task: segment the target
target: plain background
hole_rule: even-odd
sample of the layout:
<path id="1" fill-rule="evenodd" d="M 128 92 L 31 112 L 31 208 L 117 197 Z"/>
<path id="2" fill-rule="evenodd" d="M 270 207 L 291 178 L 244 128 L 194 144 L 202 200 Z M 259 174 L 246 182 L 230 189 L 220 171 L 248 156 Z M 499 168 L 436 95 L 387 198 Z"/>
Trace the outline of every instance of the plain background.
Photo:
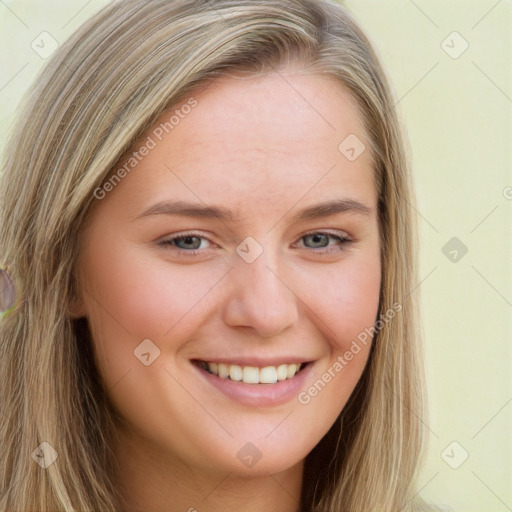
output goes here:
<path id="1" fill-rule="evenodd" d="M 455 0 L 349 0 L 344 2 L 371 38 L 393 84 L 399 114 L 407 127 L 416 184 L 420 219 L 421 271 L 422 320 L 425 345 L 430 407 L 430 418 L 422 418 L 430 431 L 430 446 L 418 487 L 423 497 L 461 512 L 512 512 L 512 265 L 512 41 L 512 0 L 459 1 Z M 0 145 L 2 149 L 21 97 L 45 62 L 31 46 L 46 31 L 58 42 L 63 42 L 82 22 L 108 2 L 100 0 L 36 1 L 0 0 Z"/>

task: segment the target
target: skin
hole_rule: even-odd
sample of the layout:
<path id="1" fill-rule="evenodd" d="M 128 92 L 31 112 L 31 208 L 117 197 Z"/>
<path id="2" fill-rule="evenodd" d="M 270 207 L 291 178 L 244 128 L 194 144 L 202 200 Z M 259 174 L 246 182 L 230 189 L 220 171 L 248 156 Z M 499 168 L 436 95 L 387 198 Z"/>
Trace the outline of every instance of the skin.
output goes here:
<path id="1" fill-rule="evenodd" d="M 351 163 L 337 148 L 349 134 L 355 134 L 370 147 L 354 97 L 337 81 L 291 69 L 260 76 L 225 78 L 193 95 L 198 103 L 104 199 L 95 201 L 79 258 L 81 296 L 71 312 L 89 319 L 98 367 L 112 404 L 121 417 L 115 449 L 119 462 L 118 485 L 127 502 L 126 510 L 177 511 L 212 511 L 228 510 L 293 512 L 298 510 L 304 459 L 333 424 L 360 378 L 369 354 L 369 343 L 306 405 L 294 398 L 277 406 L 254 407 L 232 400 L 199 375 L 191 359 L 293 355 L 313 362 L 301 391 L 309 389 L 347 350 L 358 334 L 375 323 L 381 278 L 376 188 L 368 149 Z M 237 221 L 162 214 L 138 218 L 147 208 L 162 200 L 183 200 L 223 206 L 239 217 Z M 334 199 L 348 199 L 366 205 L 368 213 L 350 211 L 302 221 L 292 219 L 301 209 Z M 247 263 L 235 250 L 250 235 L 264 250 L 253 263 Z M 147 367 L 133 353 L 144 339 L 151 339 L 161 354 Z M 249 441 L 261 452 L 261 459 L 249 468 L 236 455 Z M 158 243 L 188 232 L 203 238 L 191 240 L 199 247 L 197 256 L 190 256 L 190 244 L 172 242 L 166 246 Z M 326 232 L 332 237 L 305 237 L 310 232 Z M 336 236 L 349 237 L 349 242 L 340 243 Z"/>

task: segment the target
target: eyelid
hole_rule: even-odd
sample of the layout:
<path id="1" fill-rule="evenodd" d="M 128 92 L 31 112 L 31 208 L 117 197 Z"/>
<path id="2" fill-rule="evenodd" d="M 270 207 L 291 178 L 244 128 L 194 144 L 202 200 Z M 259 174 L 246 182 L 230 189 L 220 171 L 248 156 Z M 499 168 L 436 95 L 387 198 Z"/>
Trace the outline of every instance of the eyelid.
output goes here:
<path id="1" fill-rule="evenodd" d="M 346 239 L 352 239 L 352 238 L 346 231 L 326 228 L 327 229 L 316 229 L 308 231 L 300 235 L 299 238 L 302 238 L 309 235 L 316 234 L 322 234 L 329 235 L 334 237 L 338 237 Z"/>

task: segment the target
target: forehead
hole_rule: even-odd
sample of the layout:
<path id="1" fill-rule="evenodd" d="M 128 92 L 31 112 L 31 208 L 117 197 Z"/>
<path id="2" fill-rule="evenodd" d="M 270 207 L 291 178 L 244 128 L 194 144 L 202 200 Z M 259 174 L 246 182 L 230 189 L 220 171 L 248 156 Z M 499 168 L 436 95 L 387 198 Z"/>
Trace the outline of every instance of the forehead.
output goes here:
<path id="1" fill-rule="evenodd" d="M 112 195 L 123 195 L 134 208 L 153 200 L 164 200 L 173 194 L 206 201 L 215 198 L 217 202 L 236 203 L 239 208 L 253 204 L 290 205 L 306 195 L 312 199 L 337 192 L 372 204 L 375 198 L 371 158 L 367 149 L 352 161 L 344 152 L 344 140 L 358 140 L 363 148 L 369 144 L 356 100 L 342 83 L 326 77 L 296 72 L 277 72 L 261 76 L 222 78 L 195 92 L 163 113 L 134 149 L 138 151 L 151 140 L 152 148 Z"/>
<path id="2" fill-rule="evenodd" d="M 365 136 L 365 131 L 357 102 L 353 95 L 342 82 L 327 76 L 314 75 L 301 71 L 284 70 L 262 75 L 240 76 L 219 79 L 196 91 L 194 98 L 199 106 L 186 117 L 199 124 L 201 137 L 192 138 L 182 130 L 175 130 L 175 142 L 183 146 L 201 145 L 212 137 L 228 146 L 232 140 L 243 147 L 266 150 L 284 149 L 284 144 L 302 143 L 304 152 L 308 147 L 308 142 L 315 143 L 320 138 L 330 140 L 333 135 L 340 136 L 351 130 Z M 180 103 L 161 116 L 156 125 L 166 122 L 170 113 L 180 108 Z M 266 147 L 260 146 L 263 141 Z"/>

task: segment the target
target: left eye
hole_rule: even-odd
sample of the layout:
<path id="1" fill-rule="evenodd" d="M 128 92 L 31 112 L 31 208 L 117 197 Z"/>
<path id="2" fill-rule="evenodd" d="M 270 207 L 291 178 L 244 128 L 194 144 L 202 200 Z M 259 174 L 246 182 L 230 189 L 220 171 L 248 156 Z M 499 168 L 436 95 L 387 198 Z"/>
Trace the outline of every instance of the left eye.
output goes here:
<path id="1" fill-rule="evenodd" d="M 323 249 L 338 243 L 341 244 L 349 241 L 348 238 L 342 236 L 326 233 L 319 232 L 315 232 L 303 236 L 301 239 L 305 245 L 309 248 L 316 249 Z M 334 243 L 330 242 L 334 241 Z"/>

